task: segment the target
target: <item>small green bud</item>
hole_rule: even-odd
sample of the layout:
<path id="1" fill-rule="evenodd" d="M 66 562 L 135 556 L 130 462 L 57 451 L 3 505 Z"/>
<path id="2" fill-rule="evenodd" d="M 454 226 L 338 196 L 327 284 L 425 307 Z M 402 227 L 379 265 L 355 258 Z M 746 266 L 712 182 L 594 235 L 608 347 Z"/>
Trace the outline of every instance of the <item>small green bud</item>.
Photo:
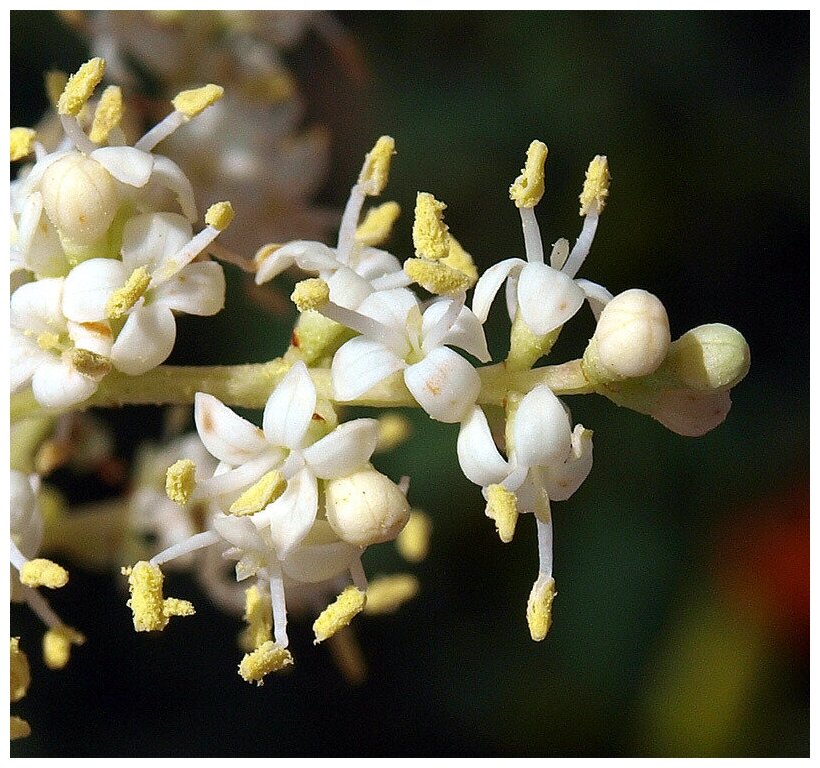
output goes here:
<path id="1" fill-rule="evenodd" d="M 750 350 L 743 336 L 735 329 L 726 325 L 717 323 L 696 327 L 685 333 L 671 345 L 665 367 L 668 373 L 687 388 L 701 391 L 730 389 L 740 382 L 750 370 Z"/>

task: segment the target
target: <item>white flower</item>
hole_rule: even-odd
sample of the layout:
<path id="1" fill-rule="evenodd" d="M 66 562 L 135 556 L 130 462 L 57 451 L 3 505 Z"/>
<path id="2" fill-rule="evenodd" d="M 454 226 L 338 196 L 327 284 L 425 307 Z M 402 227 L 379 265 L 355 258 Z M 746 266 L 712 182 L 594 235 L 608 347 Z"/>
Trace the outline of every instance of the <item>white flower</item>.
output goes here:
<path id="1" fill-rule="evenodd" d="M 343 344 L 335 354 L 331 369 L 334 390 L 339 401 L 352 400 L 362 395 L 391 374 L 402 370 L 406 386 L 429 415 L 437 420 L 450 423 L 461 421 L 475 402 L 480 390 L 480 379 L 472 364 L 445 345 L 456 345 L 485 363 L 490 359 L 481 323 L 471 311 L 463 306 L 464 294 L 433 302 L 422 314 L 418 299 L 406 288 L 375 292 L 367 297 L 355 312 L 329 304 L 321 308 L 321 313 L 363 334 Z"/>
<path id="2" fill-rule="evenodd" d="M 209 226 L 193 239 L 190 225 L 184 217 L 170 212 L 137 215 L 126 222 L 122 239 L 122 261 L 108 258 L 91 259 L 76 266 L 66 278 L 63 305 L 66 317 L 76 322 L 92 322 L 128 316 L 111 348 L 111 361 L 116 368 L 130 375 L 141 374 L 162 363 L 172 351 L 176 335 L 175 311 L 204 316 L 216 314 L 224 305 L 225 281 L 221 265 L 212 261 L 191 262 L 217 233 Z M 121 303 L 116 300 L 121 293 Z"/>

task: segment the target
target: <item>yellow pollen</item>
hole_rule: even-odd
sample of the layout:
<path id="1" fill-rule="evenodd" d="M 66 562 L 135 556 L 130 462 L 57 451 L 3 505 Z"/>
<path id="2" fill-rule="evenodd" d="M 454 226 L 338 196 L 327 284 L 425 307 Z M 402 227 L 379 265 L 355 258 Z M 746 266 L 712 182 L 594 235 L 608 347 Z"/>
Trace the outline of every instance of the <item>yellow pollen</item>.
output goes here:
<path id="1" fill-rule="evenodd" d="M 400 206 L 395 201 L 389 201 L 367 211 L 366 215 L 362 223 L 356 229 L 355 238 L 360 244 L 368 246 L 377 246 L 383 244 L 390 236 L 393 227 L 400 214 Z"/>
<path id="2" fill-rule="evenodd" d="M 56 670 L 63 669 L 69 661 L 71 645 L 82 645 L 85 641 L 85 637 L 74 629 L 63 624 L 49 629 L 43 637 L 43 657 L 46 665 L 49 669 Z"/>
<path id="3" fill-rule="evenodd" d="M 535 140 L 530 145 L 527 151 L 526 163 L 521 173 L 516 179 L 509 189 L 510 198 L 514 201 L 518 208 L 532 208 L 540 201 L 544 193 L 545 164 L 548 153 L 548 148 L 543 142 Z"/>
<path id="4" fill-rule="evenodd" d="M 196 486 L 195 474 L 196 470 L 196 466 L 194 462 L 188 459 L 181 459 L 176 462 L 167 469 L 165 488 L 168 498 L 178 504 L 183 505 L 187 503 Z"/>
<path id="5" fill-rule="evenodd" d="M 15 740 L 21 738 L 28 737 L 31 733 L 31 728 L 27 721 L 17 716 L 12 715 L 10 718 L 10 739 Z"/>
<path id="6" fill-rule="evenodd" d="M 140 561 L 135 566 L 122 569 L 122 573 L 128 577 L 131 598 L 126 605 L 132 609 L 134 627 L 136 631 L 160 631 L 166 627 L 171 616 L 189 616 L 195 613 L 194 607 L 190 602 L 173 598 L 163 599 L 163 585 L 164 577 L 160 568 L 145 561 Z"/>
<path id="7" fill-rule="evenodd" d="M 413 240 L 416 256 L 434 260 L 442 259 L 448 255 L 449 249 L 449 241 L 448 228 L 443 221 L 443 211 L 447 208 L 446 204 L 435 199 L 432 194 L 420 191 L 417 195 L 412 233 Z"/>
<path id="8" fill-rule="evenodd" d="M 62 588 L 68 581 L 69 576 L 67 571 L 56 563 L 44 558 L 36 558 L 25 563 L 20 570 L 20 581 L 24 584 L 31 587 L 38 587 L 43 586 L 51 589 Z"/>
<path id="9" fill-rule="evenodd" d="M 95 112 L 89 136 L 90 140 L 95 143 L 101 143 L 106 141 L 112 129 L 118 126 L 123 116 L 123 102 L 121 89 L 117 86 L 112 85 L 107 87 L 103 92 L 101 96 Z"/>
<path id="10" fill-rule="evenodd" d="M 384 452 L 392 450 L 400 445 L 408 439 L 411 433 L 412 429 L 410 422 L 406 417 L 396 413 L 386 413 L 378 418 L 378 438 L 376 450 L 380 452 Z"/>
<path id="11" fill-rule="evenodd" d="M 59 349 L 59 335 L 55 333 L 46 331 L 39 334 L 36 339 L 38 346 L 45 351 Z"/>
<path id="12" fill-rule="evenodd" d="M 242 82 L 241 87 L 244 94 L 250 98 L 274 105 L 286 102 L 292 98 L 296 92 L 296 85 L 294 80 L 287 72 L 277 72 L 272 74 L 251 78 Z"/>
<path id="13" fill-rule="evenodd" d="M 487 493 L 487 499 L 486 516 L 494 520 L 500 538 L 503 543 L 508 543 L 512 541 L 518 516 L 516 495 L 498 483 L 488 486 Z"/>
<path id="14" fill-rule="evenodd" d="M 229 201 L 222 201 L 211 205 L 206 212 L 205 219 L 206 224 L 220 231 L 222 231 L 230 225 L 234 217 L 234 209 Z"/>
<path id="15" fill-rule="evenodd" d="M 65 72 L 58 70 L 52 70 L 45 73 L 44 80 L 46 93 L 51 106 L 56 107 L 68 81 L 68 76 Z"/>
<path id="16" fill-rule="evenodd" d="M 395 142 L 391 136 L 381 136 L 377 141 L 372 150 L 367 154 L 358 179 L 358 183 L 367 195 L 372 196 L 379 195 L 387 185 L 392 157 L 395 153 Z"/>
<path id="17" fill-rule="evenodd" d="M 145 266 L 135 269 L 123 287 L 113 292 L 107 302 L 105 308 L 106 316 L 110 319 L 116 320 L 124 316 L 145 293 L 151 283 L 151 277 Z"/>
<path id="18" fill-rule="evenodd" d="M 194 117 L 221 99 L 224 93 L 224 89 L 217 85 L 209 84 L 199 88 L 183 91 L 178 94 L 172 101 L 175 110 L 183 114 L 189 119 Z"/>
<path id="19" fill-rule="evenodd" d="M 348 626 L 353 618 L 364 609 L 367 594 L 353 586 L 349 586 L 341 593 L 333 603 L 326 607 L 314 622 L 313 629 L 315 636 L 314 644 L 318 644 L 329 638 L 344 627 Z"/>
<path id="20" fill-rule="evenodd" d="M 112 367 L 109 359 L 96 353 L 82 349 L 73 349 L 70 354 L 71 363 L 78 372 L 88 377 L 98 381 L 105 377 L 111 371 Z"/>
<path id="21" fill-rule="evenodd" d="M 263 677 L 272 672 L 280 671 L 293 664 L 293 658 L 289 651 L 280 645 L 268 640 L 251 652 L 245 655 L 239 665 L 239 674 L 247 682 L 255 682 L 260 686 L 264 684 Z"/>
<path id="22" fill-rule="evenodd" d="M 282 244 L 275 243 L 271 243 L 263 246 L 257 251 L 253 258 L 253 260 L 257 268 L 270 256 L 276 251 L 282 247 Z"/>
<path id="23" fill-rule="evenodd" d="M 449 250 L 448 255 L 440 262 L 464 274 L 469 278 L 470 282 L 469 288 L 473 287 L 478 279 L 478 272 L 471 256 L 451 234 L 449 240 Z"/>
<path id="24" fill-rule="evenodd" d="M 396 545 L 400 554 L 407 562 L 418 563 L 425 559 L 429 551 L 432 528 L 432 522 L 426 514 L 417 510 L 413 510 L 406 525 L 396 539 Z"/>
<path id="25" fill-rule="evenodd" d="M 325 281 L 319 278 L 310 278 L 296 283 L 290 298 L 299 310 L 301 312 L 318 309 L 328 303 L 329 299 L 329 286 Z"/>
<path id="26" fill-rule="evenodd" d="M 471 278 L 466 274 L 443 263 L 424 259 L 417 259 L 409 258 L 404 264 L 404 272 L 415 282 L 431 293 L 439 295 L 455 293 L 467 290 L 472 284 Z"/>
<path id="27" fill-rule="evenodd" d="M 261 647 L 264 643 L 271 641 L 272 619 L 272 609 L 270 600 L 265 598 L 258 587 L 254 585 L 245 590 L 245 612 L 243 618 L 248 625 L 240 635 L 240 644 L 243 649 L 249 652 Z"/>
<path id="28" fill-rule="evenodd" d="M 60 115 L 77 116 L 93 93 L 96 87 L 103 78 L 105 70 L 105 63 L 103 59 L 96 57 L 82 65 L 76 73 L 69 78 L 57 104 L 57 110 Z"/>
<path id="29" fill-rule="evenodd" d="M 419 590 L 419 583 L 416 577 L 410 574 L 395 574 L 374 579 L 369 584 L 367 592 L 367 601 L 363 612 L 368 615 L 381 615 L 395 612 L 402 605 L 415 597 Z"/>
<path id="30" fill-rule="evenodd" d="M 590 163 L 586 172 L 586 177 L 582 192 L 579 198 L 581 204 L 580 215 L 599 214 L 604 210 L 608 197 L 611 178 L 606 157 L 598 155 Z"/>
<path id="31" fill-rule="evenodd" d="M 25 696 L 31 681 L 30 668 L 26 654 L 19 646 L 19 637 L 10 637 L 10 694 L 11 702 L 17 702 Z"/>
<path id="32" fill-rule="evenodd" d="M 277 470 L 272 470 L 265 475 L 236 499 L 230 507 L 229 514 L 236 516 L 243 516 L 252 515 L 262 510 L 270 503 L 281 495 L 287 484 L 281 473 Z"/>
<path id="33" fill-rule="evenodd" d="M 552 604 L 556 594 L 554 578 L 541 576 L 535 583 L 529 597 L 527 607 L 527 620 L 531 636 L 534 641 L 539 642 L 545 638 L 552 624 Z"/>
<path id="34" fill-rule="evenodd" d="M 14 162 L 23 158 L 32 153 L 36 137 L 36 131 L 30 128 L 22 127 L 15 127 L 10 130 L 10 161 Z"/>

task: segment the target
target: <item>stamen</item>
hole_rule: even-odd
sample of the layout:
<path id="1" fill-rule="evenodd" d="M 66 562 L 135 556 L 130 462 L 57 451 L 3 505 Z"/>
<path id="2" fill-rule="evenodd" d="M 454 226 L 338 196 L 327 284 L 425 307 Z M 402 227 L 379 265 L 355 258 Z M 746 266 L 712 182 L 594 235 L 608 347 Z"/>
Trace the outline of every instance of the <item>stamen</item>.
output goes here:
<path id="1" fill-rule="evenodd" d="M 556 595 L 555 588 L 555 582 L 553 578 L 539 575 L 530 593 L 527 606 L 527 620 L 532 640 L 539 642 L 544 640 L 552 624 L 552 604 Z"/>
<path id="2" fill-rule="evenodd" d="M 567 259 L 561 271 L 569 277 L 574 278 L 588 255 L 592 245 L 598 224 L 599 218 L 597 213 L 591 213 L 585 217 L 583 224 L 582 230 Z"/>
<path id="3" fill-rule="evenodd" d="M 21 159 L 31 154 L 34 148 L 36 137 L 36 131 L 32 129 L 24 127 L 15 127 L 10 130 L 10 161 L 13 162 Z"/>
<path id="4" fill-rule="evenodd" d="M 106 141 L 111 131 L 119 125 L 123 116 L 123 102 L 121 88 L 112 85 L 105 89 L 99 101 L 94 117 L 89 137 L 92 142 L 99 144 Z"/>
<path id="5" fill-rule="evenodd" d="M 313 629 L 315 636 L 314 644 L 318 644 L 326 640 L 344 627 L 348 626 L 354 617 L 363 610 L 366 602 L 366 593 L 351 585 L 343 591 L 332 604 L 326 607 L 314 622 Z"/>
<path id="6" fill-rule="evenodd" d="M 408 439 L 412 430 L 411 422 L 405 417 L 399 414 L 388 412 L 378 417 L 378 422 L 379 430 L 376 452 L 386 452 L 392 450 L 400 445 Z"/>
<path id="7" fill-rule="evenodd" d="M 97 57 L 90 60 L 81 66 L 77 72 L 69 78 L 57 104 L 58 113 L 62 116 L 76 117 L 82 109 L 103 77 L 105 70 L 105 63 L 103 59 Z"/>
<path id="8" fill-rule="evenodd" d="M 50 589 L 61 588 L 67 584 L 69 576 L 65 569 L 52 561 L 44 558 L 36 558 L 24 563 L 19 569 L 20 582 L 29 587 L 46 587 Z"/>
<path id="9" fill-rule="evenodd" d="M 356 228 L 355 238 L 358 243 L 367 246 L 377 246 L 382 244 L 390 237 L 392 229 L 400 214 L 400 206 L 395 201 L 389 201 L 368 210 L 363 222 Z"/>
<path id="10" fill-rule="evenodd" d="M 544 168 L 548 153 L 547 145 L 535 139 L 530 145 L 527 151 L 527 157 L 525 167 L 509 189 L 510 197 L 519 208 L 533 208 L 542 198 L 544 191 Z"/>
<path id="11" fill-rule="evenodd" d="M 512 541 L 518 517 L 517 499 L 515 494 L 508 490 L 503 485 L 493 484 L 487 487 L 487 499 L 486 516 L 495 521 L 497 531 L 502 542 L 507 544 Z"/>
<path id="12" fill-rule="evenodd" d="M 448 228 L 443 221 L 443 211 L 447 208 L 446 204 L 435 199 L 431 193 L 418 192 L 416 202 L 412 234 L 416 257 L 434 260 L 442 259 L 448 255 L 449 249 L 449 241 Z"/>
<path id="13" fill-rule="evenodd" d="M 543 264 L 544 260 L 543 245 L 539 226 L 535 214 L 534 209 L 530 207 L 521 207 L 519 210 L 522 222 L 522 227 L 524 239 L 526 256 L 529 263 Z"/>
<path id="14" fill-rule="evenodd" d="M 468 276 L 471 280 L 470 289 L 478 281 L 478 272 L 472 257 L 450 233 L 449 238 L 449 249 L 448 254 L 441 262 Z"/>
<path id="15" fill-rule="evenodd" d="M 49 669 L 54 670 L 63 669 L 69 662 L 71 646 L 74 645 L 78 646 L 84 644 L 86 639 L 83 635 L 74 629 L 65 625 L 61 625 L 49 629 L 45 634 L 42 642 L 44 662 Z"/>
<path id="16" fill-rule="evenodd" d="M 109 359 L 103 356 L 88 350 L 74 348 L 70 353 L 70 360 L 73 367 L 80 373 L 98 382 L 112 371 L 112 365 Z"/>
<path id="17" fill-rule="evenodd" d="M 205 217 L 206 226 L 207 225 L 221 231 L 225 230 L 231 223 L 234 218 L 234 209 L 229 201 L 221 201 L 210 206 L 206 212 Z"/>
<path id="18" fill-rule="evenodd" d="M 52 332 L 46 331 L 39 334 L 36 338 L 37 345 L 44 351 L 60 350 L 59 335 Z"/>
<path id="19" fill-rule="evenodd" d="M 68 115 L 60 115 L 60 121 L 64 132 L 79 151 L 87 155 L 99 148 L 87 136 L 80 125 L 76 117 Z"/>
<path id="20" fill-rule="evenodd" d="M 159 143 L 173 133 L 181 126 L 220 99 L 225 91 L 219 86 L 210 84 L 201 88 L 181 92 L 172 101 L 175 110 L 168 115 L 136 142 L 135 148 L 148 152 L 152 151 Z"/>
<path id="21" fill-rule="evenodd" d="M 348 264 L 349 260 L 356 238 L 356 229 L 366 195 L 365 191 L 360 184 L 356 184 L 352 188 L 342 216 L 337 242 L 336 257 L 341 264 Z"/>
<path id="22" fill-rule="evenodd" d="M 391 136 L 380 136 L 373 148 L 366 156 L 357 183 L 367 196 L 378 196 L 387 185 L 392 157 L 395 153 L 395 142 Z"/>
<path id="23" fill-rule="evenodd" d="M 151 282 L 151 276 L 145 266 L 141 266 L 135 269 L 129 277 L 123 287 L 113 292 L 107 301 L 105 308 L 106 316 L 113 320 L 120 319 L 133 307 L 146 292 Z"/>
<path id="24" fill-rule="evenodd" d="M 172 616 L 188 616 L 196 613 L 191 602 L 174 598 L 163 599 L 163 586 L 164 576 L 158 566 L 141 560 L 135 566 L 123 568 L 121 572 L 128 577 L 131 599 L 126 602 L 132 611 L 135 631 L 160 631 L 165 628 Z"/>
<path id="25" fill-rule="evenodd" d="M 24 587 L 25 601 L 30 608 L 47 627 L 51 628 L 62 625 L 62 621 L 53 610 L 40 592 L 30 587 Z"/>
<path id="26" fill-rule="evenodd" d="M 405 261 L 403 269 L 408 277 L 431 293 L 438 295 L 452 294 L 466 291 L 471 287 L 473 282 L 469 275 L 451 267 L 442 261 L 435 261 L 422 258 L 410 258 Z"/>
<path id="27" fill-rule="evenodd" d="M 149 561 L 149 565 L 156 567 L 195 551 L 213 545 L 221 540 L 219 535 L 212 531 L 205 531 L 194 535 L 182 542 L 172 545 L 156 555 Z"/>
<path id="28" fill-rule="evenodd" d="M 269 454 L 265 454 L 234 469 L 198 482 L 194 493 L 191 498 L 194 501 L 213 498 L 230 493 L 236 492 L 254 482 L 266 472 L 270 470 L 282 460 L 282 454 L 278 451 L 273 451 Z"/>
<path id="29" fill-rule="evenodd" d="M 164 263 L 160 269 L 156 271 L 153 277 L 155 284 L 164 283 L 179 272 L 215 240 L 223 229 L 229 225 L 233 217 L 233 209 L 228 202 L 213 204 L 206 214 L 206 227 L 198 233 L 182 248 Z"/>
<path id="30" fill-rule="evenodd" d="M 10 637 L 10 698 L 12 703 L 16 702 L 24 698 L 30 685 L 31 680 L 30 667 L 27 656 L 23 650 L 19 647 L 19 637 Z"/>
<path id="31" fill-rule="evenodd" d="M 185 505 L 190 498 L 196 487 L 195 473 L 196 469 L 195 463 L 191 460 L 187 459 L 182 459 L 177 461 L 167 469 L 165 488 L 168 498 L 178 504 Z"/>
<path id="32" fill-rule="evenodd" d="M 271 603 L 274 628 L 274 637 L 277 644 L 283 648 L 287 648 L 289 643 L 287 633 L 287 620 L 286 603 L 284 585 L 281 571 L 278 567 L 272 568 L 272 572 L 269 580 Z"/>
<path id="33" fill-rule="evenodd" d="M 545 523 L 540 517 L 536 518 L 538 543 L 539 563 L 539 575 L 548 577 L 552 576 L 553 560 L 553 537 L 552 522 L 551 515 L 547 512 L 548 519 Z"/>
<path id="34" fill-rule="evenodd" d="M 272 613 L 270 601 L 266 599 L 267 595 L 262 592 L 257 584 L 245 590 L 245 611 L 243 617 L 248 626 L 242 632 L 240 638 L 243 648 L 250 652 L 258 648 L 272 639 Z"/>
<path id="35" fill-rule="evenodd" d="M 421 511 L 413 510 L 410 515 L 408 522 L 396 539 L 396 546 L 400 554 L 407 562 L 418 563 L 425 559 L 429 551 L 432 528 L 432 523 L 429 517 Z"/>
<path id="36" fill-rule="evenodd" d="M 580 216 L 587 216 L 591 214 L 600 215 L 603 211 L 607 202 L 611 177 L 609 171 L 607 157 L 598 155 L 590 163 L 585 175 L 585 182 L 579 198 L 581 204 L 580 211 Z"/>
<path id="37" fill-rule="evenodd" d="M 264 682 L 263 677 L 272 672 L 280 671 L 293 664 L 293 658 L 289 651 L 282 645 L 269 640 L 253 651 L 245 655 L 239 665 L 239 675 L 247 682 L 254 682 L 260 687 Z"/>
<path id="38" fill-rule="evenodd" d="M 281 495 L 287 485 L 282 473 L 276 469 L 267 473 L 258 481 L 247 490 L 230 506 L 229 513 L 235 516 L 243 516 L 252 515 L 260 511 Z"/>
<path id="39" fill-rule="evenodd" d="M 368 582 L 360 559 L 356 559 L 351 565 L 349 569 L 354 586 L 361 591 L 366 593 L 368 588 Z"/>
<path id="40" fill-rule="evenodd" d="M 309 278 L 297 283 L 290 297 L 300 312 L 312 310 L 319 310 L 329 302 L 330 290 L 327 282 L 319 278 Z"/>
<path id="41" fill-rule="evenodd" d="M 367 599 L 363 612 L 368 615 L 382 615 L 392 613 L 404 604 L 415 597 L 418 593 L 420 586 L 417 578 L 410 574 L 396 574 L 388 576 L 379 577 L 371 581 L 366 595 Z"/>

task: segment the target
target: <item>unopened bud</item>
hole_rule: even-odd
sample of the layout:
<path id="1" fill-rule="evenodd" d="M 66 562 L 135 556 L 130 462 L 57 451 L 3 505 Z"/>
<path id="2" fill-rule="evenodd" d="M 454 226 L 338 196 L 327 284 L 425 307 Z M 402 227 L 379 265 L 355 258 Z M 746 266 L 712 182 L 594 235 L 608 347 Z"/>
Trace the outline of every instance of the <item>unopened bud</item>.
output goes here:
<path id="1" fill-rule="evenodd" d="M 748 372 L 750 365 L 750 353 L 748 344 L 742 335 L 732 327 L 722 324 L 709 324 L 694 328 L 684 334 L 670 346 L 666 369 L 683 385 L 688 388 L 701 391 L 730 389 L 742 380 Z"/>

